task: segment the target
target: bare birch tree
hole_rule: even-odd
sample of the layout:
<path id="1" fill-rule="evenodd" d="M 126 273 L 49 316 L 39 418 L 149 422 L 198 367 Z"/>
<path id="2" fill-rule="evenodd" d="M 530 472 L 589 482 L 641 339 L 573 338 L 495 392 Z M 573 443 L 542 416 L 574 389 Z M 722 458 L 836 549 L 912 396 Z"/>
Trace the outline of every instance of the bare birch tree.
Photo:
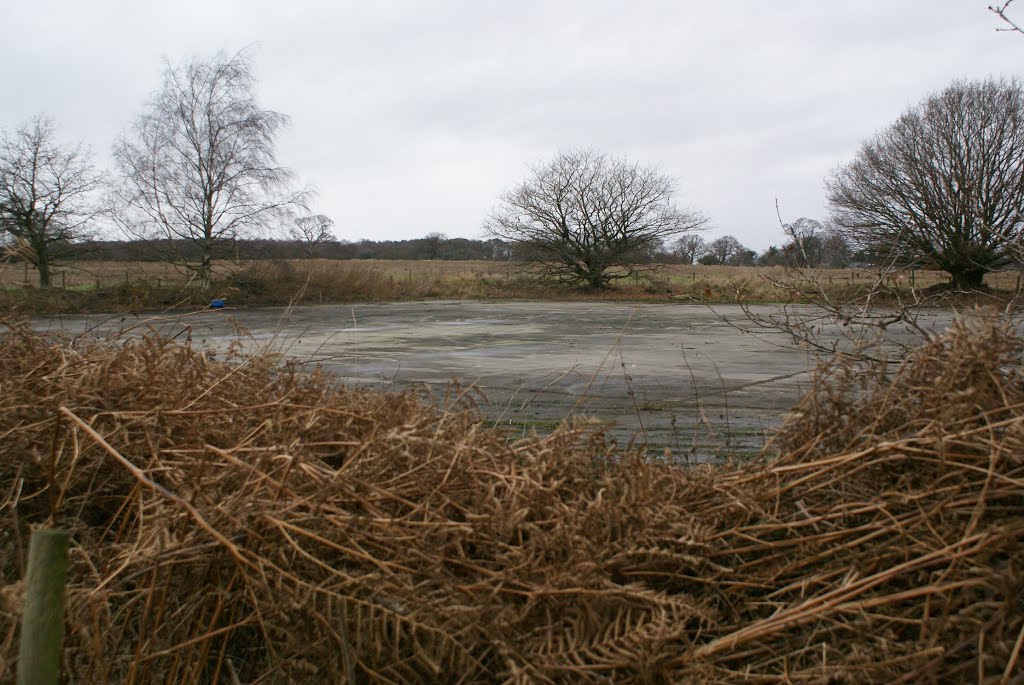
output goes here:
<path id="1" fill-rule="evenodd" d="M 288 122 L 286 115 L 261 107 L 255 95 L 257 85 L 249 52 L 242 51 L 230 57 L 220 52 L 210 59 L 194 59 L 178 66 L 166 65 L 162 87 L 152 97 L 149 105 L 114 146 L 114 156 L 124 179 L 115 196 L 121 224 L 131 236 L 157 240 L 168 249 L 164 256 L 191 269 L 205 291 L 210 286 L 212 261 L 217 247 L 240 237 L 258 235 L 274 224 L 284 224 L 294 209 L 306 204 L 310 191 L 294 189 L 295 173 L 277 163 L 275 138 Z M 190 245 L 199 252 L 198 264 L 182 256 L 178 244 Z"/>

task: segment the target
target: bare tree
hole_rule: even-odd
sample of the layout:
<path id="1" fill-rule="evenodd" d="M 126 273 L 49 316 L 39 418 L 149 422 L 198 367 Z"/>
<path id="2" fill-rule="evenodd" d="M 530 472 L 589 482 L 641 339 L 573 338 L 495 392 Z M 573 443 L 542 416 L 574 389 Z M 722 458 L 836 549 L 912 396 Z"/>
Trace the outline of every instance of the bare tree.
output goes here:
<path id="1" fill-rule="evenodd" d="M 757 255 L 756 251 L 749 248 L 747 246 L 741 245 L 739 250 L 727 262 L 728 265 L 733 266 L 753 266 L 756 262 Z"/>
<path id="2" fill-rule="evenodd" d="M 948 272 L 956 289 L 980 287 L 985 273 L 1010 263 L 1024 228 L 1024 165 L 1024 93 L 1020 80 L 989 80 L 977 82 L 960 81 L 911 108 L 889 128 L 863 144 L 854 161 L 835 171 L 826 184 L 834 222 L 859 247 L 880 252 L 897 264 L 919 264 Z"/>
<path id="3" fill-rule="evenodd" d="M 783 252 L 791 262 L 797 266 L 814 268 L 818 266 L 821 259 L 821 254 L 823 226 L 819 221 L 805 217 L 802 217 L 791 223 L 783 225 L 783 230 L 790 239 L 789 243 L 783 247 Z"/>
<path id="4" fill-rule="evenodd" d="M 707 220 L 697 212 L 680 210 L 673 204 L 676 181 L 654 167 L 641 165 L 622 158 L 612 158 L 591 149 L 562 152 L 551 161 L 534 167 L 528 179 L 500 197 L 501 206 L 492 215 L 486 226 L 493 235 L 517 244 L 518 250 L 543 275 L 563 283 L 599 289 L 607 287 L 611 282 L 637 273 L 637 262 L 667 239 L 702 228 Z"/>
<path id="5" fill-rule="evenodd" d="M 852 251 L 849 243 L 841 232 L 830 224 L 826 224 L 824 232 L 820 238 L 821 246 L 820 264 L 832 267 L 845 267 L 849 265 L 852 259 Z"/>
<path id="6" fill-rule="evenodd" d="M 0 231 L 11 239 L 10 249 L 34 265 L 38 272 L 40 287 L 49 287 L 55 247 L 83 237 L 84 231 L 97 212 L 96 193 L 103 184 L 103 178 L 93 166 L 89 152 L 80 145 L 61 144 L 55 140 L 56 125 L 45 116 L 39 115 L 12 133 L 0 133 Z"/>
<path id="7" fill-rule="evenodd" d="M 441 248 L 448 239 L 447 235 L 441 232 L 430 232 L 423 239 L 427 246 L 429 257 L 429 259 L 437 259 L 440 255 Z"/>
<path id="8" fill-rule="evenodd" d="M 297 217 L 288 233 L 289 237 L 302 245 L 307 257 L 311 258 L 315 257 L 317 246 L 336 240 L 331 230 L 334 225 L 334 221 L 325 215 L 321 214 Z"/>
<path id="9" fill-rule="evenodd" d="M 703 255 L 707 248 L 707 244 L 703 237 L 697 234 L 686 234 L 676 240 L 672 244 L 672 251 L 684 264 L 694 264 L 699 257 Z"/>
<path id="10" fill-rule="evenodd" d="M 734 237 L 730 235 L 726 235 L 718 238 L 708 244 L 702 263 L 717 265 L 724 265 L 733 262 L 746 248 Z"/>
<path id="11" fill-rule="evenodd" d="M 274 139 L 288 121 L 286 115 L 260 107 L 255 95 L 256 83 L 249 54 L 244 50 L 229 58 L 222 52 L 207 60 L 195 59 L 176 67 L 166 64 L 162 88 L 154 94 L 147 108 L 114 146 L 114 156 L 124 178 L 116 197 L 122 225 L 132 236 L 158 240 L 169 249 L 165 257 L 193 270 L 203 289 L 209 288 L 214 251 L 221 244 L 265 231 L 272 221 L 282 221 L 297 207 L 304 206 L 310 191 L 293 189 L 294 172 L 277 164 Z M 184 258 L 175 248 L 179 241 L 197 248 L 200 256 L 198 265 Z"/>
<path id="12" fill-rule="evenodd" d="M 995 29 L 999 31 L 1013 32 L 1024 35 L 1024 28 L 1014 19 L 1009 14 L 1009 8 L 1015 0 L 1006 0 L 1001 4 L 987 7 L 988 9 L 999 17 L 1006 26 Z"/>
<path id="13" fill-rule="evenodd" d="M 891 368 L 921 342 L 933 340 L 937 331 L 933 313 L 939 308 L 956 310 L 961 303 L 955 294 L 916 286 L 913 275 L 901 273 L 898 258 L 906 253 L 891 249 L 883 240 L 851 245 L 844 236 L 851 235 L 845 227 L 825 224 L 825 261 L 835 266 L 848 264 L 851 259 L 873 262 L 875 268 L 860 270 L 858 287 L 833 290 L 819 276 L 787 259 L 781 262 L 788 267 L 784 277 L 764 276 L 779 294 L 780 309 L 767 314 L 741 304 L 751 325 L 744 330 L 758 336 L 759 328 L 773 333 L 784 332 L 802 347 L 830 356 L 838 354 L 856 366 L 857 375 L 877 374 L 884 379 Z M 865 143 L 859 162 L 880 165 L 887 160 L 891 165 L 867 177 L 876 182 L 866 190 L 880 191 L 884 183 L 891 183 L 891 192 L 906 192 L 926 174 L 935 183 L 958 178 L 955 174 L 943 175 L 950 166 L 949 153 L 935 161 L 935 151 L 943 148 L 927 138 L 902 139 L 905 149 L 865 157 L 863 152 L 873 146 Z M 963 170 L 978 169 L 983 151 L 990 171 L 1010 161 L 1012 154 L 991 154 L 1001 137 L 1004 142 L 1014 139 L 995 128 L 987 129 L 988 146 L 977 146 L 978 132 L 999 119 L 1002 113 L 995 111 L 984 117 L 976 114 L 949 128 L 947 135 L 961 138 L 958 145 L 951 145 Z M 903 118 L 943 111 L 949 103 L 934 102 L 948 96 L 946 92 L 930 97 Z M 1013 0 L 988 8 L 1001 16 L 1009 27 L 998 30 L 1024 33 L 1005 13 Z M 1007 302 L 997 295 L 991 297 L 1005 313 L 1020 312 L 1020 292 Z M 1004 195 L 1005 177 L 998 174 L 993 178 L 991 202 L 996 205 Z M 887 142 L 897 137 L 890 129 L 871 142 Z M 912 130 L 923 128 L 918 120 L 905 124 Z M 780 252 L 775 249 L 764 261 L 774 260 Z M 913 162 L 904 167 L 896 167 L 893 162 Z M 956 199 L 955 186 L 946 191 Z M 833 180 L 842 175 L 842 170 L 833 174 Z M 931 216 L 942 216 L 938 207 Z M 978 190 L 964 196 L 978 196 Z M 1016 246 L 1010 241 L 1011 254 Z"/>
<path id="14" fill-rule="evenodd" d="M 834 226 L 806 217 L 802 217 L 791 223 L 782 225 L 783 230 L 790 239 L 777 254 L 780 263 L 799 268 L 816 268 L 820 266 L 830 266 L 835 267 L 847 265 L 850 257 L 850 248 L 844 236 Z M 768 255 L 762 262 L 768 262 L 773 255 Z"/>
<path id="15" fill-rule="evenodd" d="M 789 262 L 786 258 L 785 252 L 776 245 L 771 245 L 762 252 L 757 258 L 757 264 L 761 266 L 789 266 Z"/>

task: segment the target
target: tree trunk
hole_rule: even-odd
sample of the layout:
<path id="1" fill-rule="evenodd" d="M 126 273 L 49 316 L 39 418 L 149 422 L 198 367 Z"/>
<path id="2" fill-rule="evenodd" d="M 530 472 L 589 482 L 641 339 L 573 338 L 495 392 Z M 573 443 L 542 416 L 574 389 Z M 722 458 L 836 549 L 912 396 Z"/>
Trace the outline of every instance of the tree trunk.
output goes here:
<path id="1" fill-rule="evenodd" d="M 36 264 L 39 276 L 39 287 L 43 289 L 48 288 L 51 286 L 50 264 L 45 250 L 41 250 L 37 252 L 37 259 Z"/>
<path id="2" fill-rule="evenodd" d="M 596 290 L 602 290 L 606 285 L 606 279 L 604 278 L 603 271 L 595 270 L 591 270 L 587 275 L 587 281 L 590 288 Z"/>
<path id="3" fill-rule="evenodd" d="M 983 281 L 986 270 L 982 269 L 975 268 L 951 272 L 951 285 L 956 290 L 974 290 L 983 287 Z"/>
<path id="4" fill-rule="evenodd" d="M 210 290 L 212 278 L 211 272 L 212 270 L 212 262 L 210 252 L 204 249 L 199 270 L 200 284 L 201 289 L 204 293 Z"/>

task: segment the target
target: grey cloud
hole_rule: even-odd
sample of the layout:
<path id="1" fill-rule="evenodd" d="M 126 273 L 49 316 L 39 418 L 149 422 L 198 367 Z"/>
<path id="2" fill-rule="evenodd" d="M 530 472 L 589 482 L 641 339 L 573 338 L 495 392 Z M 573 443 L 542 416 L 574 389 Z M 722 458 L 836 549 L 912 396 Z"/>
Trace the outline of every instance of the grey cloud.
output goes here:
<path id="1" fill-rule="evenodd" d="M 0 45 L 0 61 L 17 66 L 6 75 L 7 95 L 0 103 L 0 126 L 12 126 L 41 110 L 54 116 L 66 136 L 84 139 L 103 158 L 114 137 L 158 85 L 162 54 L 173 60 L 258 43 L 257 63 L 264 103 L 292 116 L 293 126 L 280 140 L 281 159 L 320 186 L 320 210 L 335 218 L 342 237 L 416 237 L 436 229 L 452 235 L 474 235 L 497 194 L 521 177 L 529 164 L 570 146 L 591 145 L 663 166 L 681 179 L 681 202 L 711 214 L 720 233 L 731 233 L 757 248 L 782 239 L 775 226 L 774 197 L 790 215 L 824 215 L 823 175 L 853 154 L 860 141 L 891 122 L 904 108 L 956 78 L 1020 71 L 1024 39 L 997 33 L 985 0 L 865 0 L 851 4 L 812 0 L 711 2 L 692 0 L 507 0 L 227 2 L 138 3 L 125 0 L 83 3 L 38 0 L 9 8 L 6 25 L 22 27 Z"/>

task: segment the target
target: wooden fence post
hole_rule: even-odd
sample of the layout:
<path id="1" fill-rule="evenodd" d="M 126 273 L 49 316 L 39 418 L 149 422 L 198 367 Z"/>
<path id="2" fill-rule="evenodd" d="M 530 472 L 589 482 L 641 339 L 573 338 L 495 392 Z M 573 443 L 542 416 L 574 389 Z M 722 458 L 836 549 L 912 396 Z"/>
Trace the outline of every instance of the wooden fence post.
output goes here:
<path id="1" fill-rule="evenodd" d="M 20 640 L 17 670 L 17 685 L 54 685 L 58 682 L 61 658 L 64 604 L 63 599 L 67 565 L 66 556 L 69 537 L 67 531 L 52 529 L 36 529 L 31 538 L 25 588 L 26 593 Z"/>

